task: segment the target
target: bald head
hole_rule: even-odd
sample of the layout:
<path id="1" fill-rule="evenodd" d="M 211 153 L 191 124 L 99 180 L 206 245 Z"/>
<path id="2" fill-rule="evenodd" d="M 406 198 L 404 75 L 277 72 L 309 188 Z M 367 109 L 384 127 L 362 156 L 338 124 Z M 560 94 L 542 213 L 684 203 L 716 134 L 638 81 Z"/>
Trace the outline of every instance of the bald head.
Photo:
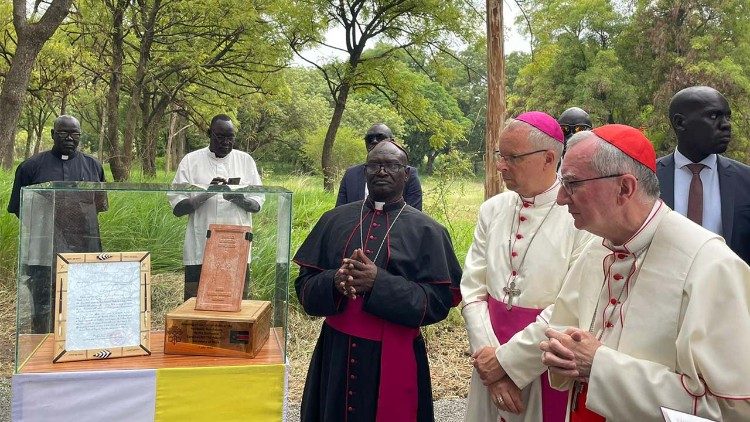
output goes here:
<path id="1" fill-rule="evenodd" d="M 731 110 L 728 102 L 722 94 L 713 88 L 706 86 L 695 86 L 683 89 L 674 95 L 669 106 L 669 116 L 671 125 L 676 135 L 679 152 L 694 162 L 699 162 L 711 154 L 725 153 L 731 137 Z"/>
<path id="2" fill-rule="evenodd" d="M 675 114 L 689 112 L 706 106 L 718 100 L 726 101 L 725 97 L 720 92 L 713 88 L 708 86 L 692 86 L 679 91 L 674 95 L 670 101 L 669 110 L 670 121 Z"/>
<path id="3" fill-rule="evenodd" d="M 408 161 L 408 156 L 405 150 L 396 144 L 392 142 L 379 142 L 369 151 L 367 157 L 369 162 L 371 156 L 385 156 L 394 158 L 403 165 L 407 165 Z"/>
<path id="4" fill-rule="evenodd" d="M 62 155 L 69 156 L 73 154 L 77 148 L 79 144 L 81 133 L 80 123 L 75 117 L 68 115 L 62 115 L 55 119 L 51 132 L 51 136 L 53 140 L 53 145 L 52 150 L 57 153 Z"/>
<path id="5" fill-rule="evenodd" d="M 61 115 L 56 118 L 53 124 L 53 128 L 56 129 L 60 128 L 61 131 L 63 127 L 66 129 L 72 127 L 76 127 L 80 133 L 80 124 L 78 120 L 74 117 L 70 115 Z"/>
<path id="6" fill-rule="evenodd" d="M 366 178 L 369 195 L 374 201 L 384 202 L 388 203 L 396 201 L 402 198 L 405 185 L 408 177 L 407 158 L 405 151 L 395 144 L 391 142 L 380 142 L 368 153 L 366 165 L 365 166 Z"/>
<path id="7" fill-rule="evenodd" d="M 394 139 L 392 131 L 389 127 L 382 123 L 377 123 L 372 126 L 366 133 L 364 137 L 366 148 L 368 152 L 372 150 L 374 146 L 381 142 L 385 140 L 392 140 Z"/>

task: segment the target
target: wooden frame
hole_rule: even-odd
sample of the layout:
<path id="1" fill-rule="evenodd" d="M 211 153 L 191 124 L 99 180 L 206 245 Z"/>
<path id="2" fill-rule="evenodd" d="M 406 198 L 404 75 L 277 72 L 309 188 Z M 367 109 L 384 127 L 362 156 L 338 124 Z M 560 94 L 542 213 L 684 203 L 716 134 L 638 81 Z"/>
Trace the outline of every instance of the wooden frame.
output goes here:
<path id="1" fill-rule="evenodd" d="M 55 320 L 53 363 L 85 360 L 106 359 L 120 357 L 150 355 L 151 302 L 150 265 L 150 254 L 146 252 L 113 252 L 109 253 L 57 253 L 56 274 Z"/>

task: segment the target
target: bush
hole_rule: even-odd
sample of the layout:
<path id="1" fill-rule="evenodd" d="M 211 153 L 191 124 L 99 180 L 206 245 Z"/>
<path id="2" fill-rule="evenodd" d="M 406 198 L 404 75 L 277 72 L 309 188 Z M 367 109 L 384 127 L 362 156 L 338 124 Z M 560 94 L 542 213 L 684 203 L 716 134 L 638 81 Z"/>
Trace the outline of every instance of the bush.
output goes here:
<path id="1" fill-rule="evenodd" d="M 364 162 L 366 159 L 366 150 L 361 134 L 354 129 L 343 125 L 338 130 L 332 153 L 334 172 L 338 174 L 342 173 L 350 166 Z M 322 174 L 321 160 L 325 135 L 328 128 L 322 127 L 308 135 L 304 147 L 305 154 L 316 174 Z"/>

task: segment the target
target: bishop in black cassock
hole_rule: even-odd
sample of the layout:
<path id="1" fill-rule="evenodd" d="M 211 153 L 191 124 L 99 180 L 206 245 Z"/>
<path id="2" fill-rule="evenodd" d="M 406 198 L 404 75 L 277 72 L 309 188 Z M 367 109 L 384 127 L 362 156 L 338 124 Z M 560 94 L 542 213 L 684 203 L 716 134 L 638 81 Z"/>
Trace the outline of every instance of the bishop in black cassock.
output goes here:
<path id="1" fill-rule="evenodd" d="M 404 203 L 402 196 L 406 175 L 406 153 L 391 142 L 383 142 L 368 154 L 367 169 L 369 198 L 329 210 L 319 220 L 293 259 L 301 268 L 295 286 L 300 303 L 308 314 L 326 318 L 311 361 L 302 400 L 301 421 L 430 421 L 434 420 L 430 379 L 425 343 L 418 327 L 441 321 L 460 298 L 458 287 L 461 277 L 461 270 L 446 229 L 426 215 Z"/>

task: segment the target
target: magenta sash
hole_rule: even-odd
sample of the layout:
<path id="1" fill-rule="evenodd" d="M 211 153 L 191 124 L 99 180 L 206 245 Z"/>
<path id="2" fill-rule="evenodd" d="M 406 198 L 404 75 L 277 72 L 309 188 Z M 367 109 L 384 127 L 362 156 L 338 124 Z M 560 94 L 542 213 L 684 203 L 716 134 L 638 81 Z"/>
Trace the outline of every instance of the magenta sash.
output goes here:
<path id="1" fill-rule="evenodd" d="M 417 418 L 418 396 L 416 359 L 413 347 L 413 341 L 420 335 L 420 330 L 392 323 L 368 313 L 363 310 L 363 298 L 358 298 L 354 300 L 348 299 L 344 312 L 333 316 L 327 316 L 325 322 L 334 329 L 348 335 L 381 342 L 381 357 L 380 380 L 376 418 L 377 422 L 414 422 Z"/>
<path id="2" fill-rule="evenodd" d="M 494 332 L 500 343 L 504 344 L 514 335 L 536 320 L 542 309 L 527 308 L 515 306 L 508 310 L 505 303 L 488 295 L 488 305 L 491 324 Z M 541 374 L 542 413 L 544 422 L 565 422 L 566 416 L 567 400 L 568 396 L 567 392 L 563 392 L 552 389 L 550 385 L 547 372 Z"/>

